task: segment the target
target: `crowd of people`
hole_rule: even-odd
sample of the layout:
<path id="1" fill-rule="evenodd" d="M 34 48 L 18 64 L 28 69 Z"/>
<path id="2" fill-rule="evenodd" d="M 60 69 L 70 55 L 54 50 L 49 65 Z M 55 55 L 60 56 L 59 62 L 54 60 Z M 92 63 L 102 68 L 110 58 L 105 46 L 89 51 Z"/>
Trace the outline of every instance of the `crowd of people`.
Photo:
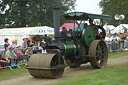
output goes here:
<path id="1" fill-rule="evenodd" d="M 22 46 L 20 46 L 16 47 L 15 42 L 13 39 L 11 44 L 9 43 L 9 39 L 7 38 L 4 39 L 5 45 L 4 43 L 5 52 L 4 50 L 1 54 L 0 52 L 0 66 L 3 67 L 7 66 L 12 64 L 12 62 L 16 64 L 17 66 L 17 63 L 21 62 L 25 64 L 26 65 L 28 64 L 26 63 L 30 60 L 29 59 L 33 53 L 32 51 L 35 44 L 32 38 L 31 37 L 30 35 L 28 38 L 24 38 L 23 41 Z"/>
<path id="2" fill-rule="evenodd" d="M 116 34 L 106 34 L 105 41 L 108 47 L 108 52 L 117 52 L 121 51 L 128 50 L 128 38 L 127 34 L 120 34 L 114 33 Z"/>

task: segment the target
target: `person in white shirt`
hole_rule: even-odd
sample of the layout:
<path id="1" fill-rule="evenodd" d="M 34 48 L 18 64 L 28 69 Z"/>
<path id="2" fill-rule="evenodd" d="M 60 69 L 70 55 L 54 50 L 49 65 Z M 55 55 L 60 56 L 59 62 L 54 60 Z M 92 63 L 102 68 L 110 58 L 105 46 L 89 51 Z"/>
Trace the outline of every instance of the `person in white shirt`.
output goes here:
<path id="1" fill-rule="evenodd" d="M 118 43 L 116 34 L 113 34 L 112 41 L 112 51 L 114 52 L 118 51 Z"/>
<path id="2" fill-rule="evenodd" d="M 109 39 L 108 35 L 110 34 L 106 34 L 105 41 L 108 46 L 108 37 Z"/>
<path id="3" fill-rule="evenodd" d="M 6 61 L 10 60 L 10 65 L 13 60 L 15 64 L 16 63 L 17 65 L 18 59 L 17 55 L 13 52 L 13 49 L 11 45 L 10 46 L 9 44 L 8 49 L 5 54 L 5 57 Z"/>
<path id="4" fill-rule="evenodd" d="M 111 45 L 112 39 L 110 34 L 107 34 L 105 40 L 108 48 L 108 52 L 111 52 Z"/>
<path id="5" fill-rule="evenodd" d="M 12 42 L 11 47 L 14 49 L 16 49 L 15 41 L 13 39 Z"/>

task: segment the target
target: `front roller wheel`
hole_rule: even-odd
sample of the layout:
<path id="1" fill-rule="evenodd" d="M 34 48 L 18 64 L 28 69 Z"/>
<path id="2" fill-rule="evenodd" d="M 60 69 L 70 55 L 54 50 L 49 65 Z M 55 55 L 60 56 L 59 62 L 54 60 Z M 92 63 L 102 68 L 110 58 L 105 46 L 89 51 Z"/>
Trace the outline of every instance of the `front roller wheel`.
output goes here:
<path id="1" fill-rule="evenodd" d="M 90 58 L 89 56 L 90 63 L 92 67 L 97 69 L 98 68 L 102 68 L 106 66 L 108 58 L 108 51 L 107 46 L 105 42 L 101 40 L 96 40 L 92 41 L 92 43 L 90 45 L 89 50 L 89 54 Z"/>
<path id="2" fill-rule="evenodd" d="M 57 78 L 61 77 L 64 71 L 65 66 L 64 68 L 63 66 L 64 64 L 64 61 L 62 57 L 61 58 L 61 62 L 58 66 L 58 62 L 56 54 L 33 54 L 30 58 L 27 69 L 28 69 L 28 70 L 31 76 L 32 75 L 34 77 L 39 77 L 43 78 L 41 77 L 50 78 Z"/>

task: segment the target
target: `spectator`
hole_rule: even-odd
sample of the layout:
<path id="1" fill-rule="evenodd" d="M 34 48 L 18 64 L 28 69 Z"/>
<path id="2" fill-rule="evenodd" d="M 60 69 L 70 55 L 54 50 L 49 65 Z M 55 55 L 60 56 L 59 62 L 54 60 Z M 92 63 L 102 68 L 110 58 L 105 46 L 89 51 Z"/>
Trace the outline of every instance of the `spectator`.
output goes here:
<path id="1" fill-rule="evenodd" d="M 106 34 L 105 41 L 108 46 L 108 37 L 109 39 L 108 35 L 109 34 Z"/>
<path id="2" fill-rule="evenodd" d="M 12 40 L 11 48 L 12 47 L 14 49 L 16 49 L 15 40 Z"/>
<path id="3" fill-rule="evenodd" d="M 11 60 L 10 63 L 11 63 L 13 59 L 15 61 L 13 62 L 17 64 L 18 63 L 18 59 L 17 55 L 13 52 L 13 49 L 11 45 L 10 46 L 9 44 L 8 49 L 5 54 L 5 57 L 6 61 Z"/>
<path id="4" fill-rule="evenodd" d="M 122 51 L 124 48 L 124 43 L 125 37 L 122 33 L 120 36 L 121 45 L 120 43 L 120 47 Z"/>
<path id="5" fill-rule="evenodd" d="M 117 52 L 118 50 L 118 43 L 116 34 L 115 33 L 112 37 L 112 50 L 113 52 Z"/>
<path id="6" fill-rule="evenodd" d="M 20 60 L 26 59 L 26 57 L 24 53 L 22 51 L 23 48 L 20 46 L 18 51 L 17 52 L 17 56 L 19 57 L 19 61 Z"/>
<path id="7" fill-rule="evenodd" d="M 38 49 L 40 49 L 40 41 L 38 41 L 37 44 Z"/>
<path id="8" fill-rule="evenodd" d="M 33 47 L 34 46 L 34 42 L 31 37 L 31 36 L 28 37 L 27 46 L 29 47 Z"/>
<path id="9" fill-rule="evenodd" d="M 127 50 L 128 50 L 128 36 L 125 41 L 124 39 L 124 49 Z"/>
<path id="10" fill-rule="evenodd" d="M 118 42 L 117 45 L 117 50 L 120 51 L 120 43 L 121 39 L 120 41 L 120 35 L 118 34 L 116 34 L 117 42 Z"/>
<path id="11" fill-rule="evenodd" d="M 9 39 L 7 38 L 4 39 L 5 44 L 4 45 L 5 51 L 9 50 L 8 49 L 9 44 L 10 45 L 8 42 Z"/>
<path id="12" fill-rule="evenodd" d="M 108 48 L 108 52 L 111 52 L 111 44 L 112 40 L 111 35 L 107 34 L 105 40 Z"/>
<path id="13" fill-rule="evenodd" d="M 22 47 L 27 48 L 27 39 L 25 37 L 23 40 Z"/>
<path id="14" fill-rule="evenodd" d="M 4 58 L 4 53 L 3 51 L 0 55 L 0 65 L 3 67 L 9 65 L 10 61 L 10 60 L 5 61 L 7 60 L 5 59 Z"/>
<path id="15" fill-rule="evenodd" d="M 31 58 L 32 52 L 31 47 L 30 47 L 26 50 L 25 54 L 27 55 L 27 61 L 28 63 L 30 56 Z"/>

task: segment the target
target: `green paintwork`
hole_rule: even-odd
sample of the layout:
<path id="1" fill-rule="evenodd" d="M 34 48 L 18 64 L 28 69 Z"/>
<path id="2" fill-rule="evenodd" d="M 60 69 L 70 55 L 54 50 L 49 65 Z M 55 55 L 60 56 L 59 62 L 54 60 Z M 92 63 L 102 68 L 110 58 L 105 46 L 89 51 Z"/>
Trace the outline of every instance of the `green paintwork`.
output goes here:
<path id="1" fill-rule="evenodd" d="M 89 26 L 91 25 L 87 26 L 85 30 L 84 31 L 83 35 L 83 39 L 86 45 L 89 46 L 90 46 L 91 42 L 96 39 L 95 38 L 94 28 L 95 30 L 94 26 Z"/>
<path id="2" fill-rule="evenodd" d="M 63 43 L 64 47 L 65 47 L 65 51 L 64 55 L 69 55 L 67 56 L 72 55 L 78 54 L 79 48 L 78 44 L 76 44 L 72 42 L 65 42 L 67 43 Z"/>
<path id="3" fill-rule="evenodd" d="M 111 20 L 113 18 L 111 16 L 105 15 L 94 14 L 82 12 L 70 12 L 72 13 L 68 13 L 63 16 L 67 19 L 74 20 L 88 20 L 89 18 L 94 19 L 106 19 Z"/>
<path id="4" fill-rule="evenodd" d="M 69 32 L 67 32 L 67 36 L 66 40 L 69 41 L 71 41 L 71 33 Z"/>

